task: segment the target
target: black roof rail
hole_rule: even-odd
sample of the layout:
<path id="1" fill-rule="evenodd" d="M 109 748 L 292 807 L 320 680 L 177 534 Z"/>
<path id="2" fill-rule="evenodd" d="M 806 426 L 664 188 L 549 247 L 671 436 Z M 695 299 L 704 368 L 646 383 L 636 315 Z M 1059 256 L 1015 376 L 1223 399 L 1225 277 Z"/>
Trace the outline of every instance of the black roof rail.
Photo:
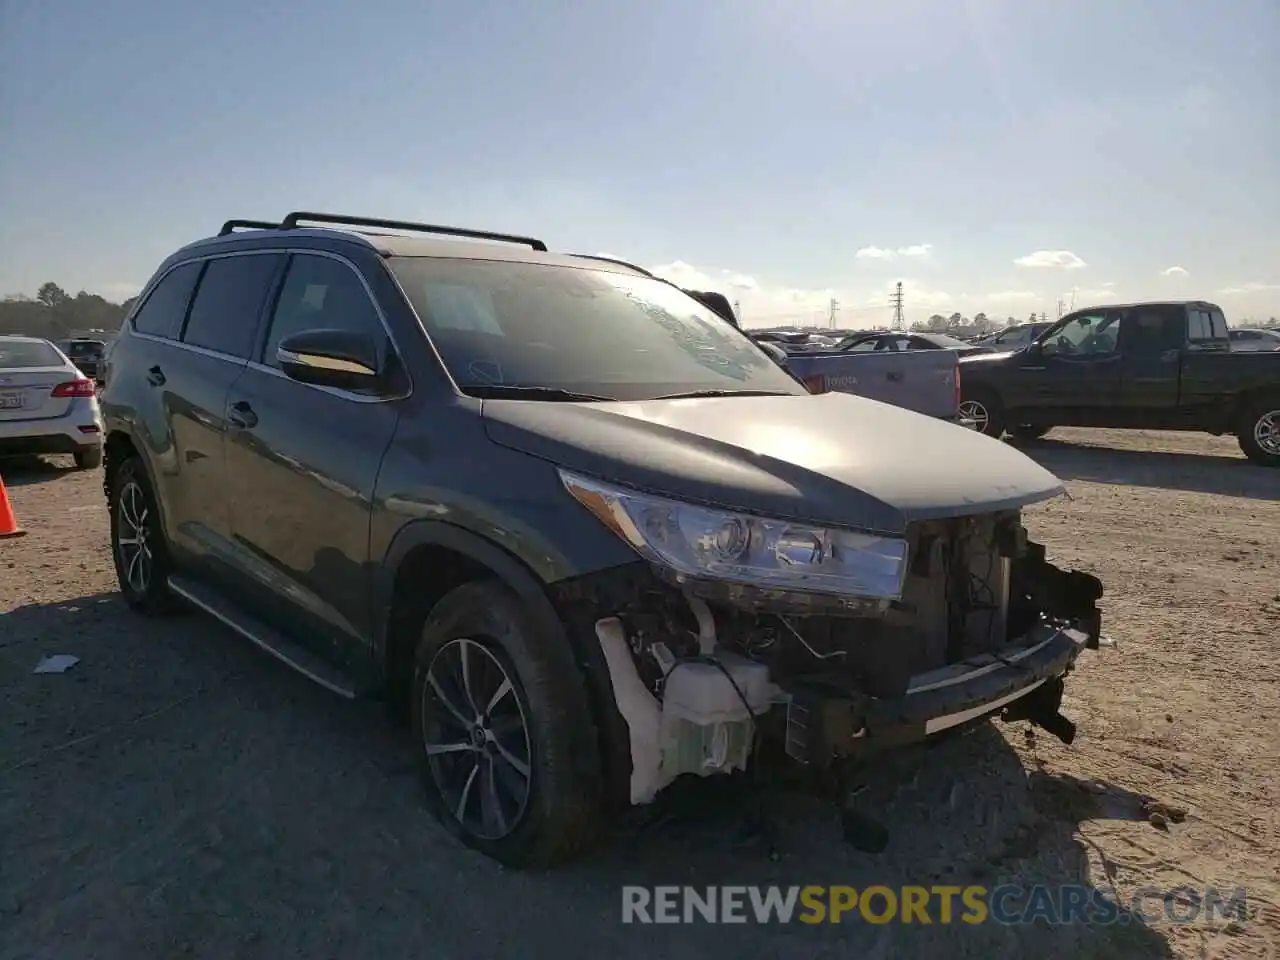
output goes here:
<path id="1" fill-rule="evenodd" d="M 536 251 L 545 252 L 549 249 L 544 242 L 533 238 L 496 232 L 384 219 L 300 211 L 290 213 L 277 225 L 279 229 L 286 230 L 298 228 L 302 222 L 317 224 L 330 224 L 427 233 L 476 239 L 506 242 L 529 246 Z"/>
<path id="2" fill-rule="evenodd" d="M 599 255 L 576 254 L 572 254 L 575 258 L 591 260 L 613 264 L 626 267 L 634 270 L 650 278 L 658 279 L 648 270 L 630 262 L 617 258 Z"/>
<path id="3" fill-rule="evenodd" d="M 240 228 L 249 229 L 278 229 L 280 225 L 273 222 L 243 219 L 233 219 L 225 222 L 222 226 L 218 235 L 223 236 L 231 233 L 235 230 Z"/>

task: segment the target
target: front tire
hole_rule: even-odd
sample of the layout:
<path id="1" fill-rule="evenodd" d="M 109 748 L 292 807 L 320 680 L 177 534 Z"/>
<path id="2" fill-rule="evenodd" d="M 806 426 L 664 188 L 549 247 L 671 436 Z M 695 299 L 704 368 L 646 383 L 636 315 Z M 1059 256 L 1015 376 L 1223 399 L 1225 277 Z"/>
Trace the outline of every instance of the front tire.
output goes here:
<path id="1" fill-rule="evenodd" d="M 410 700 L 412 724 L 428 806 L 445 828 L 466 845 L 510 867 L 546 867 L 576 858 L 590 848 L 598 836 L 602 804 L 599 748 L 583 678 L 565 638 L 541 631 L 520 598 L 498 581 L 477 581 L 458 587 L 438 602 L 424 621 L 415 657 Z"/>
<path id="2" fill-rule="evenodd" d="M 972 393 L 964 395 L 959 411 L 961 418 L 971 421 L 972 428 L 977 432 L 999 439 L 1003 434 L 1005 429 L 1003 408 L 998 396 L 988 390 L 976 390 Z"/>
<path id="3" fill-rule="evenodd" d="M 1249 405 L 1244 411 L 1237 434 L 1238 441 L 1242 450 L 1251 461 L 1263 466 L 1280 467 L 1280 397 L 1272 397 Z"/>
<path id="4" fill-rule="evenodd" d="M 131 609 L 150 616 L 177 610 L 177 599 L 168 591 L 167 580 L 173 569 L 170 550 L 162 530 L 154 493 L 141 460 L 135 455 L 121 463 L 111 476 L 109 486 L 110 534 L 113 559 L 122 596 Z"/>

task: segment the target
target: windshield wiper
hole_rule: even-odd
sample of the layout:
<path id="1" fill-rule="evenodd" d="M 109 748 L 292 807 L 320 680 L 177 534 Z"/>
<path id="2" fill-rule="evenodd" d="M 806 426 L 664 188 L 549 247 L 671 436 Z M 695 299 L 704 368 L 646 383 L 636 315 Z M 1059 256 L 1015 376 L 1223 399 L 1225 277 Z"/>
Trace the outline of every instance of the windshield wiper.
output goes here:
<path id="1" fill-rule="evenodd" d="M 706 389 L 660 396 L 652 398 L 658 400 L 695 398 L 742 396 L 786 396 L 791 395 L 782 392 L 771 390 L 742 390 L 720 389 Z"/>
<path id="2" fill-rule="evenodd" d="M 532 385 L 486 384 L 471 384 L 462 386 L 463 391 L 470 395 L 482 398 L 503 399 L 534 399 L 538 400 L 587 402 L 596 401 L 616 401 L 616 397 L 602 396 L 576 392 L 556 388 Z"/>

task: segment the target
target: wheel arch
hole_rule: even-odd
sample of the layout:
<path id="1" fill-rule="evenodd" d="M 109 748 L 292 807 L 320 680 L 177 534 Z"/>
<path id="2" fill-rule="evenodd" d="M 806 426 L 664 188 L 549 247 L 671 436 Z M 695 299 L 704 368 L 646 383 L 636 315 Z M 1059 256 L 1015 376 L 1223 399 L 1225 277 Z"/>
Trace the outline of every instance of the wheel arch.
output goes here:
<path id="1" fill-rule="evenodd" d="M 444 521 L 426 519 L 409 522 L 394 537 L 379 568 L 375 590 L 376 609 L 383 611 L 377 633 L 375 659 L 386 694 L 395 707 L 406 692 L 417 637 L 416 626 L 449 591 L 474 580 L 492 578 L 501 582 L 523 599 L 542 630 L 572 646 L 571 638 L 542 581 L 531 566 L 501 546 L 465 528 Z"/>
<path id="2" fill-rule="evenodd" d="M 1232 422 L 1240 426 L 1243 418 L 1253 410 L 1257 404 L 1274 403 L 1280 409 L 1280 385 L 1266 385 L 1243 390 L 1235 399 Z"/>

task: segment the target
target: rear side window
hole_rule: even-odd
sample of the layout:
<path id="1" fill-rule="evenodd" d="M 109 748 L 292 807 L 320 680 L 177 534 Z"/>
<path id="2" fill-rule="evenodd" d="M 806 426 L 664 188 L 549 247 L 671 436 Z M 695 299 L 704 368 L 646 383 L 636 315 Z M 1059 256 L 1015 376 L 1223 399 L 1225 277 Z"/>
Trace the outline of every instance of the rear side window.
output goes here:
<path id="1" fill-rule="evenodd" d="M 329 329 L 368 334 L 378 346 L 380 360 L 385 356 L 386 335 L 373 303 L 359 277 L 347 264 L 329 257 L 297 253 L 292 257 L 275 307 L 262 357 L 262 364 L 278 368 L 277 349 L 281 340 L 293 334 L 308 330 Z"/>
<path id="2" fill-rule="evenodd" d="M 246 359 L 250 356 L 262 306 L 283 254 L 255 254 L 224 257 L 208 260 L 199 283 L 183 337 L 183 343 Z"/>
<path id="3" fill-rule="evenodd" d="M 1226 338 L 1226 318 L 1218 311 L 1210 311 L 1197 307 L 1187 307 L 1187 338 L 1193 343 L 1202 343 L 1208 340 L 1220 340 Z"/>
<path id="4" fill-rule="evenodd" d="M 1219 310 L 1211 310 L 1209 315 L 1211 320 L 1212 334 L 1215 339 L 1222 339 L 1228 337 L 1228 329 L 1224 314 Z"/>
<path id="5" fill-rule="evenodd" d="M 182 325 L 202 265 L 197 261 L 176 266 L 159 281 L 133 318 L 133 328 L 140 333 L 171 339 L 176 337 Z"/>
<path id="6" fill-rule="evenodd" d="M 1153 305 L 1135 308 L 1126 315 L 1122 323 L 1123 353 L 1133 356 L 1157 356 L 1169 350 L 1177 350 L 1183 344 L 1183 313 L 1181 309 Z"/>

